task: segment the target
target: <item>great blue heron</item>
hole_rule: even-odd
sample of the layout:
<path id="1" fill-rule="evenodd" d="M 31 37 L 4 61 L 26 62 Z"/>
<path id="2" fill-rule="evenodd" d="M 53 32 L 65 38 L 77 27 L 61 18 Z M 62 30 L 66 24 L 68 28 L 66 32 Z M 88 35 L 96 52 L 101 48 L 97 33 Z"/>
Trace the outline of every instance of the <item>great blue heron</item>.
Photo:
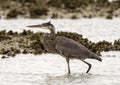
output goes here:
<path id="1" fill-rule="evenodd" d="M 42 38 L 41 41 L 47 51 L 52 53 L 56 53 L 61 55 L 66 59 L 68 71 L 69 75 L 71 73 L 70 68 L 70 67 L 69 63 L 70 59 L 78 59 L 82 61 L 88 65 L 89 66 L 87 71 L 86 72 L 87 74 L 90 70 L 92 65 L 84 60 L 87 58 L 90 59 L 95 59 L 101 61 L 102 61 L 102 59 L 96 55 L 96 54 L 92 52 L 87 48 L 81 44 L 73 40 L 63 36 L 56 36 L 55 33 L 55 29 L 54 25 L 49 22 L 45 23 L 43 23 L 39 25 L 34 25 L 28 26 L 26 27 L 37 28 L 42 28 L 50 30 L 50 33 L 45 33 Z"/>

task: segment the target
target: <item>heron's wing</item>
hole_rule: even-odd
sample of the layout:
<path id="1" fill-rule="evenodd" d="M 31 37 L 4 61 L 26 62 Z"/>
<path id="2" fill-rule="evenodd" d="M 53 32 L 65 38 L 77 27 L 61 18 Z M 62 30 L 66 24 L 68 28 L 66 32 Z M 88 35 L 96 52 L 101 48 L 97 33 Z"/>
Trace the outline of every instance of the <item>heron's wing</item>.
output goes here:
<path id="1" fill-rule="evenodd" d="M 77 58 L 78 56 L 78 58 L 82 57 L 86 57 L 89 56 L 90 51 L 84 46 L 81 44 L 71 39 L 61 36 L 57 36 L 56 39 L 56 49 L 60 52 L 66 55 L 71 56 L 75 56 Z"/>

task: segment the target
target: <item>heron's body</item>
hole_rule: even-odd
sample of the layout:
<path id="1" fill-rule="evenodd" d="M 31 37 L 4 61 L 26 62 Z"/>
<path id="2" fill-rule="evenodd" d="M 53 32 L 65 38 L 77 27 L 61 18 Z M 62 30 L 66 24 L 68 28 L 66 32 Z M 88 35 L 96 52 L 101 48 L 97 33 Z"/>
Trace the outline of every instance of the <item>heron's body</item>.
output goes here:
<path id="1" fill-rule="evenodd" d="M 73 59 L 77 59 L 84 60 L 87 58 L 92 58 L 100 60 L 98 59 L 100 59 L 97 55 L 86 48 L 86 47 L 79 43 L 73 40 L 66 37 L 61 36 L 57 36 L 56 39 L 56 47 L 54 47 L 58 50 L 56 51 L 59 51 L 59 53 L 62 52 L 62 53 L 67 55 L 68 56 Z"/>
<path id="2" fill-rule="evenodd" d="M 44 27 L 48 27 L 46 28 L 49 29 L 51 33 L 48 33 L 44 34 L 41 40 L 42 43 L 47 51 L 47 52 L 60 54 L 61 55 L 66 58 L 68 69 L 68 73 L 70 73 L 70 69 L 69 60 L 72 59 L 78 59 L 82 61 L 88 65 L 89 67 L 86 73 L 88 73 L 91 68 L 91 64 L 87 63 L 89 62 L 84 61 L 86 58 L 91 59 L 95 59 L 101 61 L 102 61 L 102 59 L 94 53 L 92 52 L 87 48 L 81 44 L 73 40 L 63 36 L 55 36 L 55 29 L 53 25 L 49 22 L 50 23 L 43 23 L 42 25 L 38 25 L 28 26 L 31 27 L 42 27 L 40 26 Z"/>

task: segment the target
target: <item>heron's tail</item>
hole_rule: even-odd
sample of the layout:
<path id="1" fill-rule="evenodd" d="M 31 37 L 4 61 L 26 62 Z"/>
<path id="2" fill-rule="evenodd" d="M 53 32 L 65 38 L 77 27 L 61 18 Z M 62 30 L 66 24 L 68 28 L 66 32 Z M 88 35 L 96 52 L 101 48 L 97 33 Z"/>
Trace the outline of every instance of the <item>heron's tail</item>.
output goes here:
<path id="1" fill-rule="evenodd" d="M 101 62 L 102 62 L 102 58 L 95 54 L 92 56 L 90 57 L 94 59 L 95 59 Z"/>
<path id="2" fill-rule="evenodd" d="M 102 62 L 102 58 L 95 54 L 96 53 L 90 52 L 89 55 L 90 60 L 91 59 L 95 59 L 101 62 Z"/>
<path id="3" fill-rule="evenodd" d="M 101 62 L 102 62 L 102 57 L 101 59 L 98 55 L 96 59 Z"/>

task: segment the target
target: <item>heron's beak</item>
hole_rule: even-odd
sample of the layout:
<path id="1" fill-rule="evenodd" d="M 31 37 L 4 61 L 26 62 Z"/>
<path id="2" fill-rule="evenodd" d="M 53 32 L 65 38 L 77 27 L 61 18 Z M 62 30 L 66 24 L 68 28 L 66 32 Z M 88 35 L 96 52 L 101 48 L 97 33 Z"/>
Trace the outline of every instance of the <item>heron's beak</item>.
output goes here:
<path id="1" fill-rule="evenodd" d="M 44 26 L 42 25 L 31 25 L 26 27 L 33 28 L 40 28 Z"/>

